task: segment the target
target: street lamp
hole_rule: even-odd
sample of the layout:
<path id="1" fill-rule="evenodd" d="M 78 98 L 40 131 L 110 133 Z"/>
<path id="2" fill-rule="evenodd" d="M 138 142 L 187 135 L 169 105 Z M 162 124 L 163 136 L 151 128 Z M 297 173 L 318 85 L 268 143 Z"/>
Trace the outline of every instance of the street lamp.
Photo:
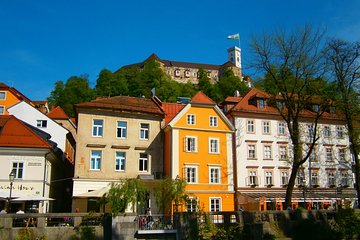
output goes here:
<path id="1" fill-rule="evenodd" d="M 12 195 L 13 181 L 14 183 L 15 176 L 15 172 L 13 171 L 11 171 L 10 175 L 9 173 L 10 188 L 10 192 L 8 204 L 9 204 L 9 209 L 10 207 L 10 203 Z"/>

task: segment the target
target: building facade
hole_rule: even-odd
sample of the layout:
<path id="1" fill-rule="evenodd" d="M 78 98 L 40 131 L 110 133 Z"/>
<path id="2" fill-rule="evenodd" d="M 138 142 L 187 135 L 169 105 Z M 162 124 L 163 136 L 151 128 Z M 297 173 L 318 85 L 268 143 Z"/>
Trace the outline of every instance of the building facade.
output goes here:
<path id="1" fill-rule="evenodd" d="M 73 196 L 73 211 L 77 208 L 83 212 L 92 211 L 100 211 L 99 207 L 95 203 L 97 198 L 102 196 L 95 195 L 101 188 L 107 188 L 113 183 L 119 182 L 119 179 L 138 178 L 143 179 L 147 187 L 150 191 L 147 207 L 153 208 L 153 212 L 156 212 L 156 206 L 153 192 L 151 192 L 155 184 L 155 180 L 161 178 L 163 174 L 163 154 L 162 147 L 163 141 L 161 131 L 164 114 L 151 99 L 120 96 L 108 98 L 100 98 L 89 102 L 81 103 L 76 105 L 78 127 L 77 136 L 77 151 L 75 165 Z M 136 209 L 140 213 L 145 213 L 145 209 Z M 91 197 L 91 192 L 95 193 Z"/>
<path id="2" fill-rule="evenodd" d="M 236 154 L 236 170 L 237 176 L 236 180 L 237 204 L 244 209 L 253 210 L 260 210 L 273 209 L 282 210 L 286 189 L 291 171 L 292 146 L 286 123 L 274 107 L 268 104 L 269 94 L 254 88 L 243 97 L 230 97 L 225 101 L 224 108 L 237 129 L 235 138 Z M 297 178 L 292 199 L 294 208 L 300 205 L 307 208 L 329 208 L 342 198 L 353 199 L 353 182 L 352 163 L 345 123 L 337 113 L 324 113 L 317 126 L 317 133 L 318 139 L 309 159 L 302 167 L 297 174 Z M 300 127 L 303 147 L 304 156 L 308 151 L 314 131 L 313 119 L 303 116 Z"/>
<path id="3" fill-rule="evenodd" d="M 174 179 L 178 177 L 183 179 L 187 182 L 186 191 L 188 198 L 184 206 L 182 206 L 181 211 L 196 211 L 200 210 L 213 212 L 220 211 L 234 211 L 234 199 L 232 137 L 234 130 L 233 126 L 213 101 L 200 91 L 191 100 L 187 105 L 181 104 L 162 103 L 161 106 L 167 115 L 166 121 L 167 123 L 164 132 L 164 170 L 166 175 Z"/>

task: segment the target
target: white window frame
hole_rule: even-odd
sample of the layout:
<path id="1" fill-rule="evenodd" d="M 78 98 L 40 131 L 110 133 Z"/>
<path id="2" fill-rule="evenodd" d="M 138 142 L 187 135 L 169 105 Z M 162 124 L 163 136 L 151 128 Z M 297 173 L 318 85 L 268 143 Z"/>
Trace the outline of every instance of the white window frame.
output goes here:
<path id="1" fill-rule="evenodd" d="M 342 126 L 337 126 L 336 128 L 336 132 L 337 138 L 342 139 L 344 138 L 344 127 Z"/>
<path id="2" fill-rule="evenodd" d="M 303 170 L 301 169 L 299 169 L 297 175 L 297 183 L 299 186 L 303 186 L 304 185 L 305 175 Z"/>
<path id="3" fill-rule="evenodd" d="M 189 70 L 185 70 L 185 77 L 188 78 L 190 77 L 190 71 Z"/>
<path id="4" fill-rule="evenodd" d="M 191 197 L 187 198 L 185 205 L 186 207 L 186 211 L 189 212 L 197 212 L 198 210 L 198 199 L 195 197 Z"/>
<path id="5" fill-rule="evenodd" d="M 264 148 L 264 159 L 268 160 L 271 159 L 272 159 L 272 146 L 269 144 L 265 144 L 263 148 Z"/>
<path id="6" fill-rule="evenodd" d="M 341 186 L 346 187 L 344 186 L 349 186 L 350 184 L 349 180 L 349 176 L 348 172 L 343 171 L 342 173 L 341 171 L 340 177 L 341 175 L 341 180 L 340 182 Z"/>
<path id="7" fill-rule="evenodd" d="M 92 119 L 92 137 L 103 137 L 104 121 L 103 119 Z M 95 123 L 95 121 L 101 121 L 101 124 Z"/>
<path id="8" fill-rule="evenodd" d="M 330 138 L 331 136 L 331 130 L 330 126 L 324 126 L 324 137 L 326 138 Z"/>
<path id="9" fill-rule="evenodd" d="M 209 211 L 212 212 L 221 212 L 222 210 L 222 201 L 221 197 L 210 197 L 209 200 Z"/>
<path id="10" fill-rule="evenodd" d="M 265 173 L 265 185 L 268 186 L 273 186 L 273 171 L 266 170 Z"/>
<path id="11" fill-rule="evenodd" d="M 271 134 L 271 122 L 269 121 L 263 121 L 262 124 L 262 133 L 267 135 Z"/>
<path id="12" fill-rule="evenodd" d="M 328 178 L 327 179 L 328 183 L 328 187 L 335 186 L 336 184 L 335 172 L 333 171 L 328 171 L 327 176 Z"/>
<path id="13" fill-rule="evenodd" d="M 187 114 L 186 117 L 186 121 L 187 125 L 195 125 L 196 123 L 196 115 L 194 114 Z"/>
<path id="14" fill-rule="evenodd" d="M 102 151 L 100 150 L 91 150 L 90 155 L 90 170 L 93 171 L 99 171 L 101 170 L 102 158 Z M 100 155 L 95 154 L 93 153 L 100 153 Z"/>
<path id="15" fill-rule="evenodd" d="M 186 136 L 184 139 L 185 143 L 184 141 L 184 148 L 185 152 L 197 152 L 197 137 L 193 136 Z"/>
<path id="16" fill-rule="evenodd" d="M 140 140 L 149 140 L 150 132 L 150 124 L 148 123 L 140 123 L 140 129 L 139 136 Z M 148 127 L 145 127 L 146 126 Z"/>
<path id="17" fill-rule="evenodd" d="M 256 149 L 256 145 L 255 143 L 253 144 L 249 144 L 247 145 L 247 149 L 248 159 L 255 159 L 257 158 Z"/>
<path id="18" fill-rule="evenodd" d="M 186 165 L 185 168 L 185 179 L 188 184 L 197 184 L 198 182 L 198 166 L 192 165 Z"/>
<path id="19" fill-rule="evenodd" d="M 338 151 L 339 157 L 339 161 L 343 161 L 342 162 L 346 161 L 346 152 L 345 148 L 339 148 Z"/>
<path id="20" fill-rule="evenodd" d="M 220 152 L 220 139 L 218 138 L 209 138 L 209 153 L 212 154 L 219 154 Z"/>
<path id="21" fill-rule="evenodd" d="M 6 91 L 0 91 L 0 100 L 6 100 L 6 95 L 7 95 Z M 2 92 L 4 95 L 3 96 L 5 97 L 1 98 Z"/>
<path id="22" fill-rule="evenodd" d="M 126 139 L 127 137 L 127 122 L 125 121 L 117 121 L 116 130 L 117 130 L 116 135 L 117 138 L 120 139 Z M 119 123 L 125 123 L 125 126 L 119 126 Z M 119 135 L 120 132 L 120 137 Z"/>
<path id="23" fill-rule="evenodd" d="M 15 179 L 24 179 L 24 177 L 25 163 L 22 161 L 12 161 L 11 165 L 12 169 L 12 172 L 16 173 L 15 174 Z M 23 166 L 20 166 L 21 165 Z"/>
<path id="24" fill-rule="evenodd" d="M 257 175 L 257 171 L 255 170 L 249 170 L 248 173 L 248 185 L 251 186 L 257 186 L 258 184 Z"/>
<path id="25" fill-rule="evenodd" d="M 265 99 L 259 99 L 259 108 L 263 109 L 264 107 L 265 109 Z"/>
<path id="26" fill-rule="evenodd" d="M 176 77 L 179 77 L 180 75 L 180 70 L 178 69 L 176 69 L 175 72 L 174 72 Z"/>
<path id="27" fill-rule="evenodd" d="M 221 182 L 221 168 L 219 167 L 210 166 L 209 169 L 209 183 L 212 184 L 220 184 Z"/>
<path id="28" fill-rule="evenodd" d="M 115 171 L 124 172 L 126 168 L 126 152 L 124 152 L 116 151 L 115 154 Z M 119 154 L 123 154 L 123 156 L 117 155 Z M 117 169 L 117 166 L 119 166 L 119 169 Z"/>
<path id="29" fill-rule="evenodd" d="M 255 120 L 247 120 L 247 133 L 255 133 Z"/>
<path id="30" fill-rule="evenodd" d="M 315 134 L 315 130 L 313 125 L 312 124 L 308 124 L 307 126 L 308 130 L 307 128 L 308 132 L 308 135 L 309 139 L 313 139 L 313 138 Z"/>
<path id="31" fill-rule="evenodd" d="M 288 157 L 288 150 L 287 146 L 283 145 L 279 145 L 279 160 L 282 161 L 286 161 Z"/>
<path id="32" fill-rule="evenodd" d="M 319 174 L 317 170 L 312 170 L 311 173 L 311 185 L 312 187 L 320 185 L 319 184 Z"/>
<path id="33" fill-rule="evenodd" d="M 318 160 L 317 157 L 316 146 L 314 146 L 309 156 L 309 160 L 313 162 L 316 162 Z"/>
<path id="34" fill-rule="evenodd" d="M 281 171 L 281 185 L 284 186 L 288 185 L 289 179 L 289 172 L 287 171 Z"/>
<path id="35" fill-rule="evenodd" d="M 142 173 L 150 171 L 149 170 L 149 155 L 146 153 L 139 153 L 139 158 L 138 165 L 139 163 L 138 171 Z"/>
<path id="36" fill-rule="evenodd" d="M 333 149 L 330 147 L 326 147 L 325 150 L 325 155 L 326 161 L 331 161 L 335 160 L 333 158 Z"/>
<path id="37" fill-rule="evenodd" d="M 286 124 L 283 122 L 278 122 L 278 135 L 281 135 L 282 136 L 286 134 Z"/>
<path id="38" fill-rule="evenodd" d="M 209 120 L 210 127 L 218 127 L 218 117 L 216 116 L 211 116 L 210 115 Z"/>

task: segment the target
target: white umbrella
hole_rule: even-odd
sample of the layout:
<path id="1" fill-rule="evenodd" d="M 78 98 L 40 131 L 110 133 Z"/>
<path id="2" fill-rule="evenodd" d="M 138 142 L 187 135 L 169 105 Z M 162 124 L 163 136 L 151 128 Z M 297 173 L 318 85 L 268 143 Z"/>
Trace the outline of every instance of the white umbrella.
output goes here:
<path id="1" fill-rule="evenodd" d="M 92 191 L 79 194 L 72 196 L 75 198 L 89 198 L 93 197 L 96 198 L 100 198 L 104 196 L 104 195 L 108 193 L 109 189 L 109 187 L 102 187 L 102 188 Z"/>

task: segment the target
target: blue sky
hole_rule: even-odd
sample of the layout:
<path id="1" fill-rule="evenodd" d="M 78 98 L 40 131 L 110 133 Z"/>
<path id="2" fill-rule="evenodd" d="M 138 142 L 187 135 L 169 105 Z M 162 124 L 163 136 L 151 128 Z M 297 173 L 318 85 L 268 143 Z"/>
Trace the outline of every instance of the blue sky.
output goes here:
<path id="1" fill-rule="evenodd" d="M 142 61 L 154 52 L 161 58 L 170 60 L 214 64 L 224 64 L 227 60 L 227 49 L 238 42 L 225 39 L 230 34 L 241 33 L 242 60 L 245 74 L 252 71 L 246 68 L 246 62 L 249 57 L 248 43 L 252 35 L 264 32 L 269 32 L 277 28 L 291 29 L 300 25 L 309 24 L 326 29 L 327 36 L 334 36 L 350 41 L 360 41 L 360 0 L 333 1 L 305 0 L 299 1 L 283 0 L 262 1 L 226 0 L 184 0 L 180 1 L 162 0 L 147 1 L 143 0 L 101 0 L 62 0 L 57 1 L 35 0 L 0 0 L 0 81 L 16 88 L 32 100 L 42 100 L 48 97 L 56 81 L 61 80 L 65 82 L 69 77 L 88 74 L 91 86 L 95 85 L 98 74 L 104 68 L 114 71 L 124 65 Z"/>

